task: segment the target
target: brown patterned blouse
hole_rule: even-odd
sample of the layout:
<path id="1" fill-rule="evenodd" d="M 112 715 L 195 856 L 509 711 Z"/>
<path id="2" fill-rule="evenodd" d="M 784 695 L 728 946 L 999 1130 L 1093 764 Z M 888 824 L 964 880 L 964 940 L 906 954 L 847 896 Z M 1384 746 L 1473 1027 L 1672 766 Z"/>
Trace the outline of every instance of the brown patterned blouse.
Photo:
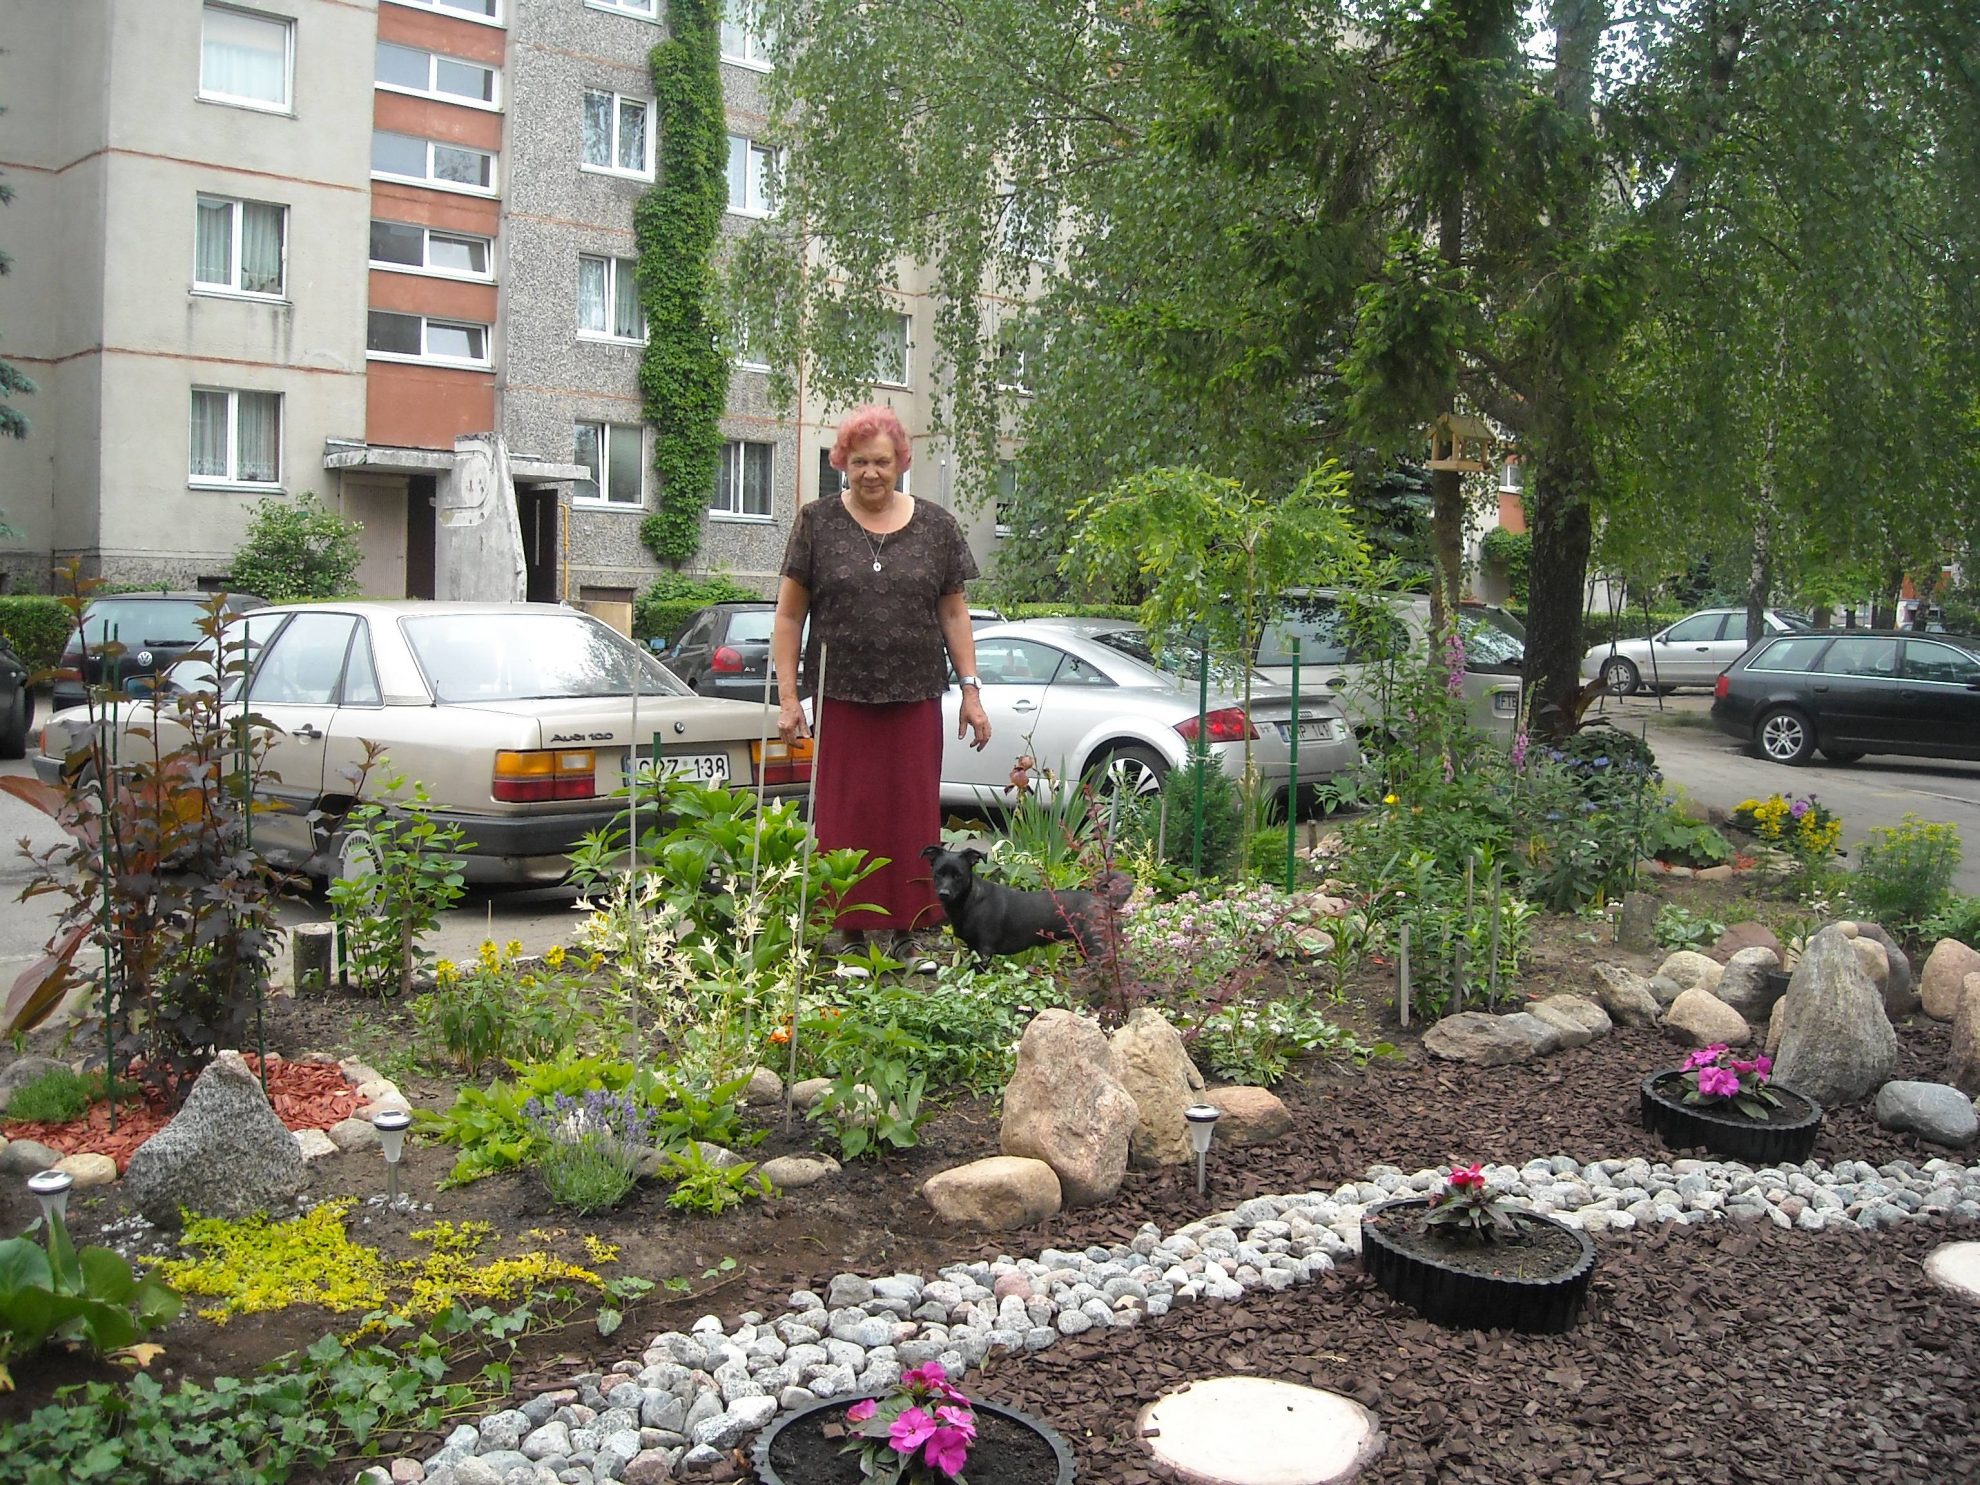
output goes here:
<path id="1" fill-rule="evenodd" d="M 940 597 L 958 592 L 979 573 L 957 522 L 947 509 L 916 499 L 907 525 L 883 538 L 866 533 L 836 494 L 800 507 L 781 570 L 808 592 L 810 622 L 801 666 L 800 691 L 805 697 L 814 694 L 821 642 L 830 643 L 826 690 L 832 699 L 863 703 L 918 701 L 941 695 L 947 685 L 948 657 L 936 607 Z"/>

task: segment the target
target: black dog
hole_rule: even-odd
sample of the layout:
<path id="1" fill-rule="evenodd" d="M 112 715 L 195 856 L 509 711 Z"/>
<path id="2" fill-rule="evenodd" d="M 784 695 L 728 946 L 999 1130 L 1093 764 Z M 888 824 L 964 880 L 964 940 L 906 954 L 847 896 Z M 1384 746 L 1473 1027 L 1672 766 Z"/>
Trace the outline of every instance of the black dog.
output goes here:
<path id="1" fill-rule="evenodd" d="M 1109 873 L 1100 885 L 1106 901 L 1093 892 L 1081 890 L 1025 891 L 974 877 L 974 867 L 988 857 L 974 846 L 957 852 L 932 844 L 921 853 L 931 863 L 934 888 L 954 933 L 977 955 L 977 968 L 987 968 L 992 955 L 1012 954 L 1048 943 L 1074 940 L 1089 961 L 1103 957 L 1107 951 L 1106 905 L 1119 906 L 1133 886 L 1124 873 Z"/>

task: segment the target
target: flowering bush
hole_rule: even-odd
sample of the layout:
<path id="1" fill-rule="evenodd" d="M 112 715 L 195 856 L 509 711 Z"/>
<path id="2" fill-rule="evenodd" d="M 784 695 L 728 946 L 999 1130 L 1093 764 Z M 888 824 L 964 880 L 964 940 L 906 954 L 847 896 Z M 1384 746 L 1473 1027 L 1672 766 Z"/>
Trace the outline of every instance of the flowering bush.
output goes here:
<path id="1" fill-rule="evenodd" d="M 548 1104 L 534 1097 L 524 1105 L 524 1113 L 547 1142 L 538 1168 L 552 1202 L 582 1213 L 611 1209 L 624 1199 L 636 1181 L 641 1159 L 652 1146 L 659 1116 L 630 1092 L 611 1092 L 595 1087 L 579 1098 L 558 1092 Z"/>
<path id="2" fill-rule="evenodd" d="M 1481 1242 L 1488 1242 L 1517 1233 L 1509 1210 L 1504 1204 L 1498 1192 L 1487 1183 L 1480 1163 L 1467 1166 L 1455 1166 L 1441 1191 L 1432 1194 L 1428 1199 L 1429 1210 L 1424 1219 L 1425 1228 L 1452 1227 L 1462 1235 Z"/>
<path id="3" fill-rule="evenodd" d="M 1786 849 L 1810 862 L 1832 856 L 1839 842 L 1842 826 L 1840 818 L 1817 801 L 1814 795 L 1793 799 L 1775 793 L 1762 800 L 1748 799 L 1736 807 L 1731 818 L 1734 825 L 1753 833 L 1759 840 Z"/>
<path id="4" fill-rule="evenodd" d="M 939 1361 L 903 1371 L 897 1391 L 882 1399 L 863 1399 L 849 1407 L 844 1419 L 853 1438 L 844 1452 L 858 1452 L 864 1477 L 878 1485 L 932 1485 L 960 1478 L 976 1434 L 973 1410 L 967 1397 L 947 1381 L 947 1373 Z"/>
<path id="5" fill-rule="evenodd" d="M 1716 1044 L 1692 1051 L 1687 1057 L 1680 1077 L 1688 1089 L 1681 1100 L 1686 1104 L 1712 1106 L 1729 1104 L 1746 1117 L 1762 1121 L 1769 1120 L 1769 1109 L 1781 1107 L 1781 1101 L 1767 1086 L 1773 1063 L 1763 1052 L 1750 1059 L 1733 1059 L 1726 1044 Z"/>

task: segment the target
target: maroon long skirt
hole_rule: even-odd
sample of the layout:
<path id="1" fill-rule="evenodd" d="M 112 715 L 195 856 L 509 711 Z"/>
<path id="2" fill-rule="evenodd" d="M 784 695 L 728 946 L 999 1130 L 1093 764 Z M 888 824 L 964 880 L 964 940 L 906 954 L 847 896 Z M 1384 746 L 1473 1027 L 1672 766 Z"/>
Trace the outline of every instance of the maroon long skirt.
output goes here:
<path id="1" fill-rule="evenodd" d="M 943 743 L 940 699 L 900 703 L 871 704 L 824 700 L 818 729 L 817 786 L 813 826 L 821 849 L 855 847 L 887 862 L 854 889 L 851 901 L 877 905 L 883 912 L 845 912 L 836 920 L 841 929 L 911 930 L 928 928 L 943 921 L 923 848 L 940 842 L 939 778 Z"/>

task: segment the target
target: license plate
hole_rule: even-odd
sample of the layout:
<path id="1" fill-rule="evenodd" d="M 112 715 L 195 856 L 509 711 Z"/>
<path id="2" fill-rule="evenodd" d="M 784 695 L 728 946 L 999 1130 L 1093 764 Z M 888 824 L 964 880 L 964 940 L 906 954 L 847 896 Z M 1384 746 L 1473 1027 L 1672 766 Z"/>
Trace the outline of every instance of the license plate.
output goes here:
<path id="1" fill-rule="evenodd" d="M 1303 741 L 1332 741 L 1336 735 L 1333 721 L 1324 720 L 1302 720 L 1299 725 L 1299 738 Z M 1281 737 L 1290 738 L 1291 734 L 1290 724 L 1280 723 Z"/>
<path id="2" fill-rule="evenodd" d="M 662 756 L 658 761 L 659 771 L 663 777 L 685 777 L 700 782 L 723 782 L 729 778 L 729 759 L 726 753 L 679 755 Z"/>
<path id="3" fill-rule="evenodd" d="M 1492 699 L 1492 707 L 1495 714 L 1511 716 L 1518 712 L 1519 698 L 1517 691 L 1494 692 Z"/>

